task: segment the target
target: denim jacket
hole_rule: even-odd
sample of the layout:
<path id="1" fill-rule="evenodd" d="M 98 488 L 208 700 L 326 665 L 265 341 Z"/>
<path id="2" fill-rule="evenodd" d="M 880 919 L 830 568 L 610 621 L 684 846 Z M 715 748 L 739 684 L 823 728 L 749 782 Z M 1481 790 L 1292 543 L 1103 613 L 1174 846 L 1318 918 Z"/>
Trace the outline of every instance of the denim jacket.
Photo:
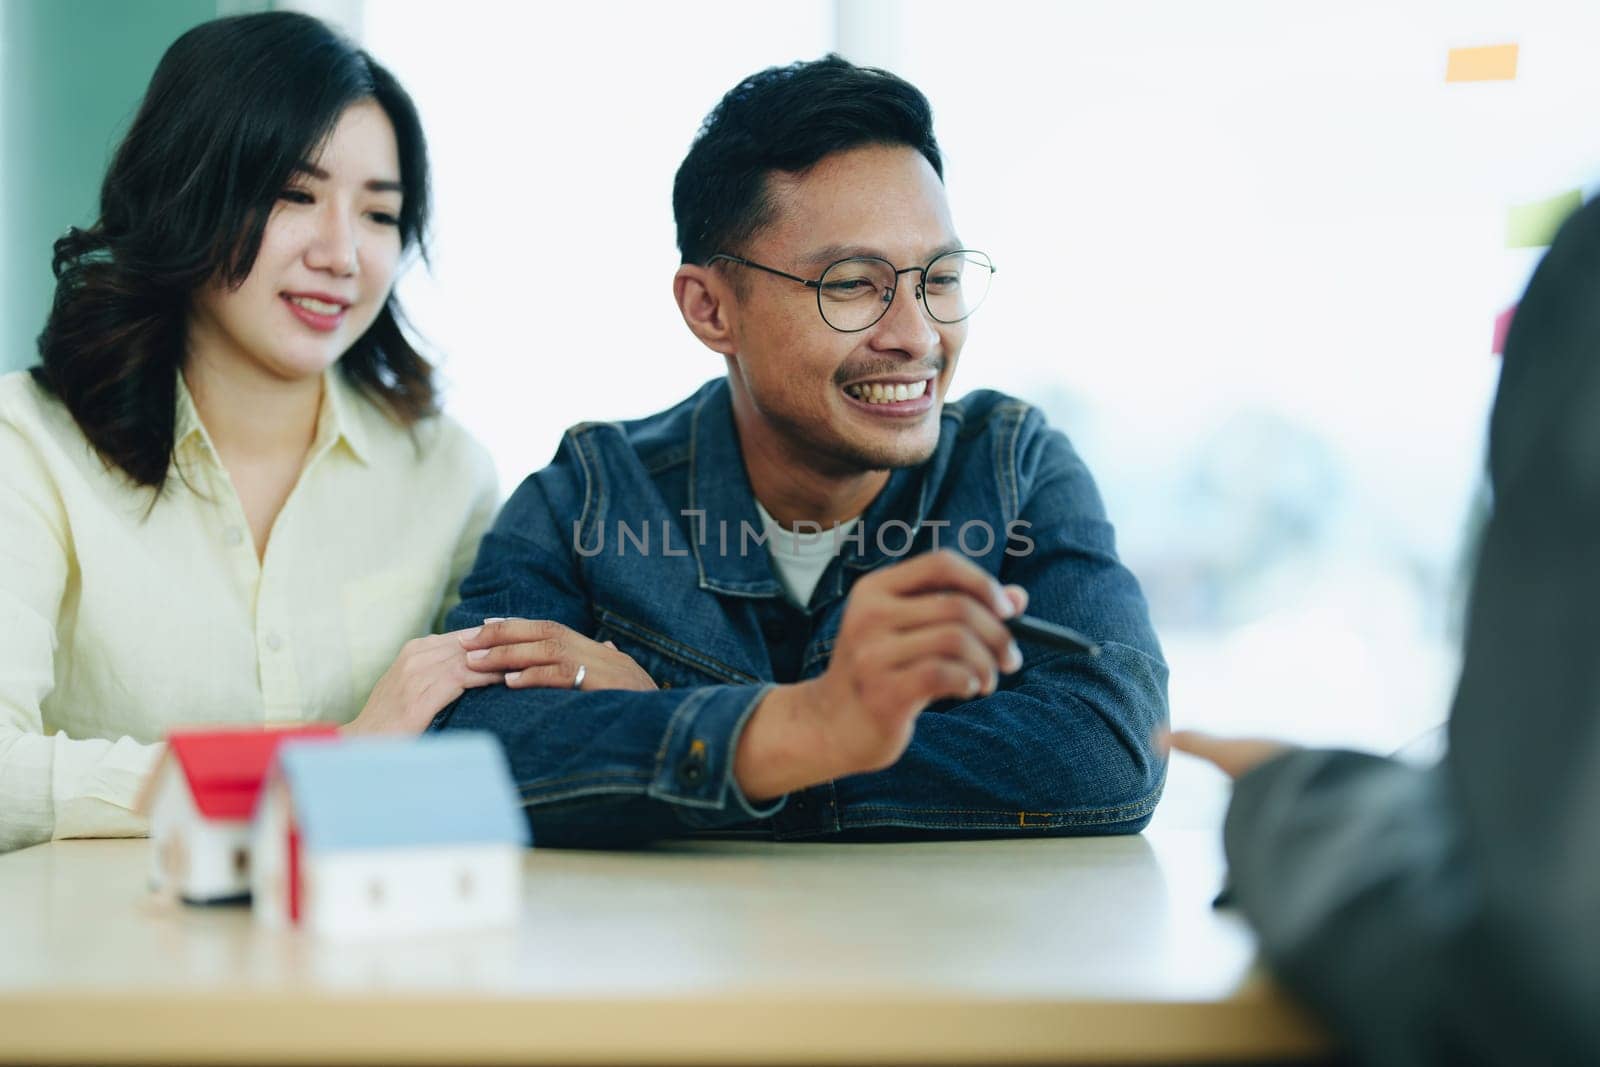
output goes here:
<path id="1" fill-rule="evenodd" d="M 538 842 L 603 846 L 711 830 L 747 830 L 782 839 L 852 836 L 1108 834 L 1140 831 L 1159 798 L 1166 766 L 1152 739 L 1167 717 L 1166 668 L 1137 582 L 1116 557 L 1113 532 L 1090 474 L 1067 440 L 1031 406 L 996 392 L 980 391 L 944 406 L 938 446 L 926 464 L 895 471 L 822 575 L 804 612 L 789 604 L 773 571 L 738 444 L 727 382 L 719 378 L 666 412 L 628 423 L 584 423 L 568 430 L 552 463 L 523 482 L 487 535 L 447 626 L 466 629 L 489 617 L 549 618 L 628 653 L 658 683 L 657 692 L 472 688 L 434 720 L 434 729 L 487 729 L 502 739 Z M 741 795 L 731 771 L 740 731 L 771 686 L 811 678 L 826 670 L 850 588 L 873 569 L 936 547 L 955 547 L 1001 581 L 1026 587 L 1031 614 L 1084 631 L 1103 645 L 1099 657 L 1062 653 L 1021 641 L 1025 664 L 985 698 L 935 703 L 919 717 L 908 750 L 891 768 L 819 784 L 758 808 Z"/>

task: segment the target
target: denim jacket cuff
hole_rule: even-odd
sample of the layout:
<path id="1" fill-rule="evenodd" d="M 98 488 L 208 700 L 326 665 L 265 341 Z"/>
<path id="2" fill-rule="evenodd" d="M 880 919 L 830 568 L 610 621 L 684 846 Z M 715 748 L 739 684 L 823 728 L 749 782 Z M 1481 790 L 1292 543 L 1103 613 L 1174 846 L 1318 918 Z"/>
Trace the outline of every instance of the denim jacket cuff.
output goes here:
<path id="1" fill-rule="evenodd" d="M 758 809 L 738 789 L 733 772 L 734 756 L 744 727 L 772 686 L 756 687 L 716 686 L 695 690 L 680 705 L 667 725 L 648 792 L 652 798 L 675 805 L 684 824 L 697 829 L 708 829 L 766 818 L 782 809 L 786 797 Z"/>

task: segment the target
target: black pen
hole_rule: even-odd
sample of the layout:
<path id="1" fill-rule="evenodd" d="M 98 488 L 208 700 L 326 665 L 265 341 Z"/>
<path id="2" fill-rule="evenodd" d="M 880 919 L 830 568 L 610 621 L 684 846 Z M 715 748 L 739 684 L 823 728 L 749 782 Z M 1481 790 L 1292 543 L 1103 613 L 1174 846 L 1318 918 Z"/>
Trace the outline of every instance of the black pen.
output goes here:
<path id="1" fill-rule="evenodd" d="M 1039 643 L 1058 650 L 1085 653 L 1091 656 L 1098 656 L 1101 650 L 1099 645 L 1084 635 L 1070 628 L 1023 614 L 1005 620 L 1007 627 L 1014 636 Z"/>

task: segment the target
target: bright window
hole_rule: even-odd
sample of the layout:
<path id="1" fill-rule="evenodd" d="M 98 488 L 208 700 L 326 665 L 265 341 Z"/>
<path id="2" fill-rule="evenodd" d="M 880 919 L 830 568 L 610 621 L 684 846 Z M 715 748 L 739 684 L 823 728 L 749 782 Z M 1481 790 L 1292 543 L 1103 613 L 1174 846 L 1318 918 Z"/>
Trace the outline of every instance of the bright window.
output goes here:
<path id="1" fill-rule="evenodd" d="M 955 391 L 996 386 L 1038 402 L 1073 438 L 1099 477 L 1128 561 L 1145 584 L 1171 664 L 1177 723 L 1393 749 L 1444 717 L 1450 696 L 1464 535 L 1481 465 L 1485 416 L 1499 366 L 1489 352 L 1492 320 L 1516 296 L 1539 252 L 1505 247 L 1506 208 L 1600 179 L 1600 142 L 1590 135 L 1589 102 L 1600 97 L 1600 9 L 1586 2 L 1292 5 L 1272 2 L 1005 4 L 921 0 L 853 8 L 844 49 L 856 59 L 889 61 L 933 99 L 959 231 L 999 263 L 996 291 L 975 324 Z M 743 74 L 837 47 L 834 3 L 450 7 L 385 3 L 366 6 L 366 42 L 410 86 L 424 113 L 438 166 L 437 270 L 408 278 L 403 292 L 424 332 L 448 354 L 452 410 L 494 449 L 506 487 L 549 459 L 563 427 L 580 419 L 632 417 L 665 407 L 723 368 L 688 336 L 672 303 L 671 177 L 703 114 Z M 1443 75 L 1451 47 L 1519 43 L 1515 81 L 1448 85 Z"/>

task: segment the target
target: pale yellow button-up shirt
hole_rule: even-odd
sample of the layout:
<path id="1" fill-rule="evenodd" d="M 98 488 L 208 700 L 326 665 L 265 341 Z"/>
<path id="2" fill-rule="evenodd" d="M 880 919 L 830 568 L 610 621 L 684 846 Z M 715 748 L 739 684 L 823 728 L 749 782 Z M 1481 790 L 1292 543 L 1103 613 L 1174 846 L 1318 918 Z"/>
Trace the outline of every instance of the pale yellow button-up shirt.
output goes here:
<path id="1" fill-rule="evenodd" d="M 241 504 L 179 377 L 174 473 L 159 501 L 100 460 L 65 409 L 22 372 L 0 377 L 0 851 L 61 837 L 138 835 L 145 827 L 131 806 L 169 728 L 187 724 L 350 721 L 406 640 L 430 632 L 470 564 L 497 499 L 489 456 L 457 424 L 440 416 L 406 431 L 335 372 L 328 373 L 313 447 L 259 562 Z"/>

